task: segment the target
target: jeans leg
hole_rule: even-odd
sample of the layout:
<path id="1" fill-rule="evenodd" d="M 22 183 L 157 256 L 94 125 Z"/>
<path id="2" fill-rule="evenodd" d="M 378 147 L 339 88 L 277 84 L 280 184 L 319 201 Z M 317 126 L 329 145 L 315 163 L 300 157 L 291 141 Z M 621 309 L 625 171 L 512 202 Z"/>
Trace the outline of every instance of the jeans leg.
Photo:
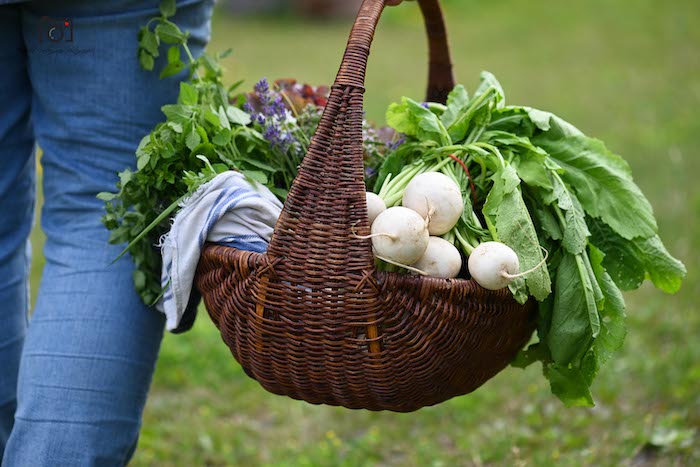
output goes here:
<path id="1" fill-rule="evenodd" d="M 107 245 L 109 234 L 100 222 L 104 204 L 94 197 L 100 191 L 114 191 L 118 171 L 135 164 L 134 151 L 139 141 L 161 119 L 160 106 L 175 101 L 182 76 L 159 81 L 156 73 L 141 71 L 136 55 L 138 28 L 157 13 L 157 2 L 126 0 L 108 2 L 58 1 L 32 1 L 24 7 L 23 28 L 30 59 L 29 68 L 34 90 L 33 108 L 38 142 L 44 151 L 44 202 L 41 224 L 47 236 L 45 250 L 46 264 L 35 312 L 30 324 L 22 357 L 18 387 L 18 408 L 4 460 L 10 466 L 121 466 L 127 463 L 135 447 L 144 406 L 162 336 L 164 316 L 140 302 L 132 282 L 133 263 L 128 257 L 110 264 L 124 246 Z M 178 3 L 178 13 L 172 20 L 192 33 L 193 53 L 200 53 L 209 36 L 209 21 L 213 1 L 186 1 Z M 72 18 L 75 40 L 70 44 L 39 44 L 37 36 L 44 16 Z"/>
<path id="2" fill-rule="evenodd" d="M 21 29 L 19 25 L 20 11 L 17 6 L 0 6 L 0 68 L 2 75 L 0 92 L 0 369 L 0 460 L 13 425 L 16 401 L 17 376 L 26 328 L 28 308 L 29 236 L 32 224 L 34 197 L 34 179 L 33 136 L 30 119 L 31 89 L 26 69 L 27 55 L 23 45 Z"/>

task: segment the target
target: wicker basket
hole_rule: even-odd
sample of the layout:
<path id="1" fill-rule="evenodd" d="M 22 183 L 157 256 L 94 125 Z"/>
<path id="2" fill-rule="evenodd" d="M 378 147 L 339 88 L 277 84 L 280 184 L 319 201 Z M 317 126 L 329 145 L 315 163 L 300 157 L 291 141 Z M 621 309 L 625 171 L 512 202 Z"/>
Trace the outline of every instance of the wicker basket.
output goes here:
<path id="1" fill-rule="evenodd" d="M 364 78 L 371 42 L 385 1 L 364 0 L 353 28 L 341 66 L 323 117 L 288 197 L 267 253 L 259 254 L 216 245 L 206 245 L 195 279 L 210 315 L 232 353 L 248 375 L 258 381 L 267 391 L 312 403 L 378 410 L 409 412 L 473 391 L 508 365 L 534 331 L 534 306 L 517 304 L 507 290 L 489 292 L 472 281 L 441 279 L 376 271 L 370 242 L 352 236 L 352 227 L 361 235 L 369 232 L 363 177 L 362 133 Z M 443 102 L 454 85 L 443 19 L 437 0 L 419 0 L 429 36 L 430 64 L 428 99 Z"/>

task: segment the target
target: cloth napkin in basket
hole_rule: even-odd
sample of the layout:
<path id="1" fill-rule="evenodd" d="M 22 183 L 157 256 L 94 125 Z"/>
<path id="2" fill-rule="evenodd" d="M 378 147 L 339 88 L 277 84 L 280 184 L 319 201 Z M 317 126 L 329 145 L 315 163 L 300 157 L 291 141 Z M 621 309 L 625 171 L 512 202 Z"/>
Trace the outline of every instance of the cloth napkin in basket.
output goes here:
<path id="1" fill-rule="evenodd" d="M 167 288 L 155 308 L 166 315 L 166 329 L 175 333 L 184 332 L 192 327 L 200 298 L 193 284 L 196 269 L 205 241 L 261 253 L 265 252 L 272 237 L 273 230 L 282 209 L 282 204 L 267 188 L 257 183 L 253 185 L 237 172 L 229 171 L 221 174 L 202 186 L 188 199 L 184 201 L 179 212 L 175 217 L 171 230 L 161 243 L 163 266 L 161 280 L 162 286 Z"/>

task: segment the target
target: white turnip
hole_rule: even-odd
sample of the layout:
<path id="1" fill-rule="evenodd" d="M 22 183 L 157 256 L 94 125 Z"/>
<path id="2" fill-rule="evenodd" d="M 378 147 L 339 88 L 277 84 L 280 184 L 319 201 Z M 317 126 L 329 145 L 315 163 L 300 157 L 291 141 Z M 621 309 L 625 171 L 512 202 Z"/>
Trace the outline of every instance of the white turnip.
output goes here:
<path id="1" fill-rule="evenodd" d="M 386 205 L 382 199 L 376 194 L 371 192 L 366 192 L 366 200 L 368 211 L 369 221 L 370 227 L 376 218 L 379 214 L 387 209 Z"/>
<path id="2" fill-rule="evenodd" d="M 459 274 L 462 264 L 462 258 L 457 248 L 451 243 L 439 237 L 430 237 L 427 249 L 421 258 L 411 266 L 423 272 L 428 276 L 443 278 L 454 278 Z"/>
<path id="3" fill-rule="evenodd" d="M 392 207 L 380 213 L 374 221 L 371 228 L 373 248 L 376 256 L 380 259 L 402 265 L 409 265 L 417 261 L 424 253 L 427 248 L 429 240 L 429 235 L 425 220 L 419 214 L 412 210 L 404 207 Z"/>
<path id="4" fill-rule="evenodd" d="M 490 241 L 482 243 L 473 250 L 468 259 L 468 266 L 469 272 L 474 280 L 485 289 L 492 290 L 496 290 L 501 289 L 509 285 L 515 277 L 518 277 L 520 267 L 518 258 L 515 252 L 509 247 L 503 243 Z"/>
<path id="5" fill-rule="evenodd" d="M 443 235 L 454 227 L 462 214 L 464 206 L 459 186 L 449 177 L 439 172 L 427 172 L 414 177 L 408 184 L 403 194 L 402 205 L 415 211 L 428 220 L 428 227 L 430 235 Z"/>

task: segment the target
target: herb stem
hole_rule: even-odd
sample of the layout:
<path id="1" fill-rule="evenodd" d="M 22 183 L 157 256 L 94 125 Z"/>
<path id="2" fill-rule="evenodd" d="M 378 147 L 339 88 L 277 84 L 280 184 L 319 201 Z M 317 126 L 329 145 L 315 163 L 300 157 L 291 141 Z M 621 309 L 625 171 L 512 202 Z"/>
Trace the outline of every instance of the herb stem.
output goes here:
<path id="1" fill-rule="evenodd" d="M 190 61 L 190 63 L 194 64 L 196 61 L 193 56 L 186 42 L 184 42 L 183 41 L 182 46 L 185 51 L 187 56 Z"/>

